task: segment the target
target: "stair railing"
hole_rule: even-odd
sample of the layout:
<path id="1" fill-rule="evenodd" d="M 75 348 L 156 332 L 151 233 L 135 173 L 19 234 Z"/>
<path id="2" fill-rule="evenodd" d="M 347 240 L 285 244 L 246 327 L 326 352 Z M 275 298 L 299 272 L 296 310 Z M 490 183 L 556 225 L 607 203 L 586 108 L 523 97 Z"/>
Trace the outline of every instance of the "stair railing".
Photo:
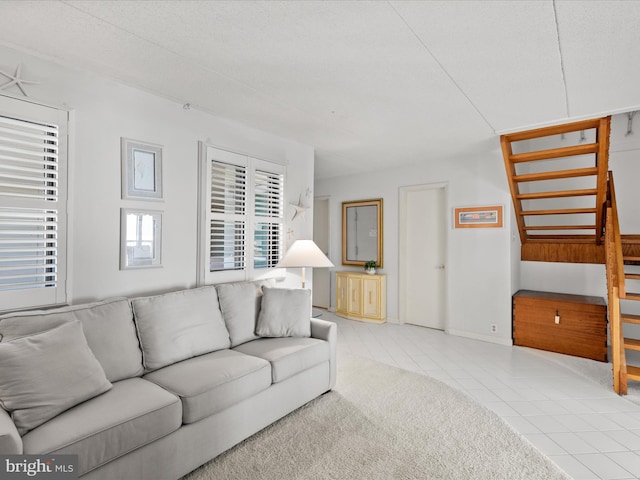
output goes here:
<path id="1" fill-rule="evenodd" d="M 608 171 L 608 160 L 610 140 L 610 125 L 611 117 L 609 116 L 604 118 L 600 119 L 596 135 L 598 139 L 598 152 L 596 158 L 596 166 L 598 169 L 597 193 L 596 198 L 596 243 L 600 244 L 601 235 L 603 228 L 604 208 L 607 196 L 611 195 L 614 206 L 615 217 L 617 223 L 617 207 L 615 204 L 615 193 L 613 189 L 613 178 L 609 169 Z M 620 236 L 618 229 L 618 241 Z M 622 257 L 620 261 L 622 265 Z"/>
<path id="2" fill-rule="evenodd" d="M 610 331 L 611 335 L 612 361 L 613 387 L 616 393 L 623 395 L 627 393 L 627 369 L 624 348 L 624 338 L 622 327 L 620 308 L 620 299 L 625 297 L 625 279 L 621 237 L 618 219 L 613 174 L 609 170 L 608 178 L 605 237 L 606 265 Z"/>

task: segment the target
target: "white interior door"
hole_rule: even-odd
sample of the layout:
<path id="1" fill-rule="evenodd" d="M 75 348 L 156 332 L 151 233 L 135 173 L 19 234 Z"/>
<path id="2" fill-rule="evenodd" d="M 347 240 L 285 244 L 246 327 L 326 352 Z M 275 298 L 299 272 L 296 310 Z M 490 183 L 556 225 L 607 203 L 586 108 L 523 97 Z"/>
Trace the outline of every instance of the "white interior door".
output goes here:
<path id="1" fill-rule="evenodd" d="M 400 318 L 402 322 L 443 330 L 445 326 L 446 276 L 445 264 L 446 254 L 446 216 L 445 191 L 444 187 L 425 185 L 414 187 L 401 188 L 400 217 Z"/>
<path id="2" fill-rule="evenodd" d="M 313 217 L 314 221 L 313 236 L 314 241 L 325 255 L 329 256 L 329 198 L 314 198 Z M 313 271 L 312 305 L 316 307 L 328 309 L 330 304 L 330 277 L 328 268 L 315 268 Z"/>

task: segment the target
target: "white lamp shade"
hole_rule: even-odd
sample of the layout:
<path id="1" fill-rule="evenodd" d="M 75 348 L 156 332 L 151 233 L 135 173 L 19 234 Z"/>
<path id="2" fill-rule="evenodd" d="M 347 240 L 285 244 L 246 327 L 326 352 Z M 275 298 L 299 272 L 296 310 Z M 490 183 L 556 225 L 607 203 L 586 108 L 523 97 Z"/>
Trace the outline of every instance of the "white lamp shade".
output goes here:
<path id="1" fill-rule="evenodd" d="M 296 240 L 285 254 L 276 267 L 312 267 L 316 268 L 329 267 L 333 267 L 333 264 L 312 240 Z"/>

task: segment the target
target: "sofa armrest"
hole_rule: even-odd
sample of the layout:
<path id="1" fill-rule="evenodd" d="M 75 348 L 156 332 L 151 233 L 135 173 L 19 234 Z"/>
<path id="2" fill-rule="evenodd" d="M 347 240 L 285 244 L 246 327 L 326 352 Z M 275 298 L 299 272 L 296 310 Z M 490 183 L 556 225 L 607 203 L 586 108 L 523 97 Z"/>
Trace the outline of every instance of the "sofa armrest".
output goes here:
<path id="1" fill-rule="evenodd" d="M 23 445 L 22 440 L 8 412 L 1 408 L 0 409 L 0 453 L 4 455 L 9 454 L 23 454 Z"/>
<path id="2" fill-rule="evenodd" d="M 336 380 L 336 358 L 337 336 L 337 326 L 335 323 L 316 318 L 311 318 L 311 337 L 327 341 L 330 347 L 330 375 L 329 390 L 335 386 Z"/>
<path id="3" fill-rule="evenodd" d="M 311 337 L 331 342 L 336 342 L 337 338 L 337 326 L 335 323 L 324 320 L 317 318 L 311 318 Z"/>

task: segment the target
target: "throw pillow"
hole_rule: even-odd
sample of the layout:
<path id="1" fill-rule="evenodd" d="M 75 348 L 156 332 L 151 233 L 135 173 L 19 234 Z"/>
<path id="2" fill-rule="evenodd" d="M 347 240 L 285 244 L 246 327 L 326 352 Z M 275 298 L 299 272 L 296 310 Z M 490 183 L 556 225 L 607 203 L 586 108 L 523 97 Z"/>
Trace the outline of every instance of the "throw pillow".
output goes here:
<path id="1" fill-rule="evenodd" d="M 142 357 L 134 324 L 131 306 L 127 298 L 115 298 L 103 301 L 45 310 L 21 312 L 0 316 L 0 341 L 9 341 L 13 339 L 47 331 L 73 320 L 80 321 L 87 343 L 103 368 L 108 379 L 112 382 L 141 375 L 143 372 Z M 117 355 L 112 354 L 117 351 Z"/>
<path id="2" fill-rule="evenodd" d="M 263 295 L 261 308 L 256 327 L 256 335 L 263 337 L 310 337 L 311 333 L 310 321 L 311 309 L 311 291 L 306 289 L 263 288 Z"/>
<path id="3" fill-rule="evenodd" d="M 81 324 L 76 320 L 44 332 L 0 343 L 0 403 L 4 409 L 10 412 L 20 435 L 24 434 L 63 412 L 110 389 L 112 385 L 106 378 L 104 371 L 88 346 Z"/>

